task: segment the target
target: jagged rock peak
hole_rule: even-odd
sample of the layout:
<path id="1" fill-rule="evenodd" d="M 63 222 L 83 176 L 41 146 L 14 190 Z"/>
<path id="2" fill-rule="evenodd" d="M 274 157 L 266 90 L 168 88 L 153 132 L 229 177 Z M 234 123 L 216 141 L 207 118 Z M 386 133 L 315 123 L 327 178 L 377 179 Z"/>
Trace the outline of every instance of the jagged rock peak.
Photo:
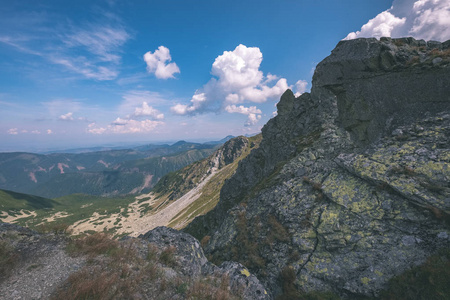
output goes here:
<path id="1" fill-rule="evenodd" d="M 386 288 L 389 279 L 423 262 L 433 253 L 450 245 L 449 209 L 450 147 L 448 139 L 450 128 L 450 42 L 444 43 L 417 41 L 411 38 L 399 39 L 360 39 L 340 42 L 330 56 L 324 59 L 316 68 L 311 91 L 296 98 L 291 91 L 286 91 L 278 104 L 278 115 L 270 120 L 262 129 L 263 138 L 259 148 L 252 151 L 240 164 L 234 175 L 223 186 L 218 204 L 213 211 L 193 221 L 185 230 L 198 238 L 209 236 L 205 251 L 215 262 L 234 260 L 242 263 L 260 279 L 273 295 L 286 295 L 297 288 L 300 293 L 311 291 L 332 291 L 343 298 L 376 297 Z M 285 277 L 291 278 L 290 287 L 283 281 Z"/>

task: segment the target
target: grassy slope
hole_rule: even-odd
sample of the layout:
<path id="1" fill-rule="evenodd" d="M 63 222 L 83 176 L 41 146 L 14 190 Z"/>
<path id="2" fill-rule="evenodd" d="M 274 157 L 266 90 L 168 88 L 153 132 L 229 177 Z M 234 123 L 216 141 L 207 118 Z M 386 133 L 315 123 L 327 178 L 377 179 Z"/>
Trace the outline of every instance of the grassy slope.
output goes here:
<path id="1" fill-rule="evenodd" d="M 72 224 L 78 221 L 89 217 L 95 212 L 106 214 L 119 213 L 122 208 L 125 208 L 124 214 L 126 215 L 126 209 L 129 203 L 135 201 L 135 198 L 131 196 L 126 197 L 108 198 L 78 194 L 63 197 L 54 199 L 49 199 L 23 194 L 2 190 L 0 190 L 0 211 L 6 212 L 10 215 L 17 215 L 20 210 L 33 211 L 36 213 L 36 217 L 27 217 L 19 219 L 14 223 L 34 229 L 39 228 L 39 224 L 43 222 L 45 218 L 50 217 L 59 212 L 64 212 L 68 216 L 61 218 L 56 218 L 52 225 L 65 224 Z"/>
<path id="2" fill-rule="evenodd" d="M 233 175 L 237 168 L 240 161 L 246 157 L 252 150 L 258 147 L 263 135 L 260 134 L 253 137 L 249 138 L 249 145 L 242 155 L 232 163 L 220 169 L 216 175 L 203 187 L 201 196 L 181 213 L 174 217 L 167 226 L 179 229 L 184 227 L 196 217 L 205 214 L 214 208 L 219 201 L 220 191 L 225 181 Z M 185 172 L 189 176 L 196 178 L 201 176 L 191 174 L 192 168 L 190 165 L 188 168 L 184 169 L 177 173 Z M 181 195 L 187 192 L 186 185 L 178 187 L 178 189 L 183 191 Z M 206 159 L 198 163 L 201 163 L 207 161 Z M 188 176 L 178 175 L 181 177 L 186 177 Z"/>
<path id="3" fill-rule="evenodd" d="M 59 204 L 57 201 L 41 197 L 13 192 L 13 191 L 4 190 L 0 190 L 0 211 L 8 211 L 12 212 L 14 211 L 18 211 L 22 209 L 26 210 L 49 209 L 58 206 Z"/>

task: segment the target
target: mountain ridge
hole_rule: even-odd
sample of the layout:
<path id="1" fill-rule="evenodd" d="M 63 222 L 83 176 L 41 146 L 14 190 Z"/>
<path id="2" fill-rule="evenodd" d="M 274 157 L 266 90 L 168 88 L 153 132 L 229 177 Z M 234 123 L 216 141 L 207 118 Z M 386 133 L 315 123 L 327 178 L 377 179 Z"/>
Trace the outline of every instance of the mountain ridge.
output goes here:
<path id="1" fill-rule="evenodd" d="M 450 165 L 448 135 L 450 128 L 450 40 L 444 43 L 419 41 L 411 38 L 395 38 L 343 40 L 316 68 L 311 91 L 296 98 L 290 90 L 286 91 L 277 106 L 279 114 L 263 127 L 261 146 L 243 160 L 236 172 L 223 186 L 218 205 L 207 215 L 196 218 L 185 230 L 199 239 L 207 238 L 205 251 L 215 264 L 227 260 L 239 261 L 258 277 L 274 295 L 285 296 L 294 290 L 293 296 L 312 291 L 331 291 L 345 298 L 376 296 L 386 287 L 389 279 L 422 262 L 437 249 L 450 246 L 449 229 L 446 220 L 450 211 L 450 190 L 448 186 Z M 294 279 L 288 288 L 280 283 L 281 277 L 287 272 L 293 273 Z"/>

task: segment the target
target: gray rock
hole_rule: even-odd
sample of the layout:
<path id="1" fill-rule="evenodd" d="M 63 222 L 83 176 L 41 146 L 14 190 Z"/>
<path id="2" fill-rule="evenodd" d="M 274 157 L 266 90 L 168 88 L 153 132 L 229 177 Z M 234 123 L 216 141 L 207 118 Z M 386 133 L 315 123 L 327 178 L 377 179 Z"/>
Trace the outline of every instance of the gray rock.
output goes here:
<path id="1" fill-rule="evenodd" d="M 450 247 L 450 241 L 444 237 L 450 235 L 450 227 L 441 220 L 450 214 L 450 143 L 448 139 L 450 132 L 450 58 L 442 56 L 443 61 L 434 66 L 432 62 L 436 53 L 450 43 L 425 42 L 411 38 L 396 39 L 382 38 L 341 41 L 328 57 L 316 67 L 311 92 L 295 98 L 291 91 L 284 92 L 278 105 L 278 115 L 270 120 L 262 129 L 263 139 L 259 147 L 243 160 L 233 176 L 222 187 L 219 204 L 208 214 L 194 220 L 185 230 L 198 238 L 211 235 L 204 251 L 215 261 L 238 260 L 261 280 L 274 297 L 284 292 L 281 280 L 283 270 L 293 270 L 297 289 L 304 291 L 332 291 L 345 298 L 360 296 L 377 296 L 386 286 L 389 279 L 423 262 L 440 248 Z"/>

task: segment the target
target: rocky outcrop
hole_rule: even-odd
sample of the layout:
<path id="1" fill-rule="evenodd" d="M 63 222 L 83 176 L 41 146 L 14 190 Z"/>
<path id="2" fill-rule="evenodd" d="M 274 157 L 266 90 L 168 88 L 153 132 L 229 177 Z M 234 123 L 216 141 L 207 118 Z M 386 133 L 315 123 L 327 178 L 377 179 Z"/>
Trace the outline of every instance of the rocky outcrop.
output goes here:
<path id="1" fill-rule="evenodd" d="M 103 234 L 97 234 L 83 238 L 72 239 L 60 234 L 43 234 L 12 224 L 0 223 L 0 299 L 169 299 L 211 299 L 219 296 L 225 299 L 270 299 L 270 296 L 258 279 L 241 264 L 234 262 L 225 262 L 218 267 L 207 260 L 198 241 L 188 234 L 166 227 L 158 227 L 137 238 L 125 237 L 118 241 L 112 240 Z"/>
<path id="2" fill-rule="evenodd" d="M 450 131 L 450 42 L 443 43 L 418 41 L 411 38 L 401 39 L 383 39 L 379 41 L 375 39 L 361 39 L 340 42 L 330 56 L 317 65 L 311 92 L 296 98 L 291 91 L 286 91 L 278 104 L 278 115 L 267 123 L 262 130 L 263 138 L 259 148 L 242 161 L 233 177 L 224 184 L 219 202 L 215 209 L 205 216 L 196 219 L 185 230 L 198 238 L 210 236 L 204 251 L 218 263 L 225 260 L 235 260 L 244 264 L 276 295 L 287 292 L 282 283 L 283 274 L 293 273 L 295 278 L 292 283 L 299 292 L 320 291 L 331 291 L 343 297 L 366 296 L 377 296 L 390 278 L 424 262 L 427 257 L 441 248 L 450 246 L 448 218 L 450 202 L 450 145 L 448 139 Z"/>
<path id="3" fill-rule="evenodd" d="M 208 261 L 204 254 L 199 242 L 190 235 L 167 227 L 158 227 L 139 237 L 153 244 L 160 248 L 175 247 L 175 255 L 180 267 L 179 268 L 183 274 L 191 277 L 195 277 L 213 275 L 217 277 L 227 278 L 230 288 L 235 292 L 242 293 L 243 299 L 270 299 L 270 296 L 258 279 L 253 275 L 241 264 L 234 262 L 224 262 L 218 267 Z"/>

